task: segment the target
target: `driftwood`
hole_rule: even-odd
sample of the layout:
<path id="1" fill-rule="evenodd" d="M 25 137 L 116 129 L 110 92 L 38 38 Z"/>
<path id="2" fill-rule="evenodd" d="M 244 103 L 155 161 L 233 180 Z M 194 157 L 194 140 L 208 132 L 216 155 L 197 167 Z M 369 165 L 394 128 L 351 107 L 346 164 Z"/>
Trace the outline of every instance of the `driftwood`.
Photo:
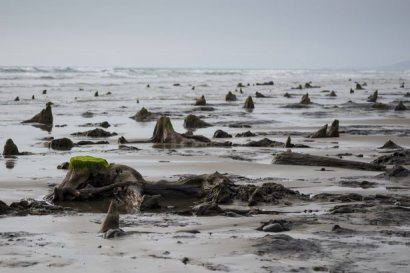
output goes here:
<path id="1" fill-rule="evenodd" d="M 380 165 L 371 163 L 360 162 L 356 161 L 345 160 L 334 158 L 329 157 L 298 153 L 288 151 L 277 155 L 274 160 L 274 164 L 293 165 L 313 166 L 336 167 L 351 169 L 367 170 L 372 171 L 381 171 L 385 169 L 385 166 Z"/>

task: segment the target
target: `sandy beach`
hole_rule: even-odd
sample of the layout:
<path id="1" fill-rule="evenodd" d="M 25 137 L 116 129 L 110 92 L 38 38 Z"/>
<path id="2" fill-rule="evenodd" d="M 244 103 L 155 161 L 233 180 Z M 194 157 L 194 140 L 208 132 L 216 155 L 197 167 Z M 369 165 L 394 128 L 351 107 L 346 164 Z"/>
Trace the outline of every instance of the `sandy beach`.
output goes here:
<path id="1" fill-rule="evenodd" d="M 165 179 L 173 183 L 185 176 L 219 173 L 237 186 L 283 185 L 282 191 L 262 196 L 272 201 L 252 203 L 236 199 L 218 205 L 218 215 L 197 215 L 193 208 L 203 201 L 179 201 L 185 212 L 174 212 L 171 206 L 120 215 L 119 226 L 125 234 L 107 240 L 98 232 L 105 217 L 111 196 L 101 200 L 58 202 L 59 210 L 18 209 L 0 216 L 0 272 L 71 272 L 76 269 L 91 272 L 121 272 L 134 270 L 149 272 L 408 272 L 410 195 L 409 176 L 394 178 L 383 170 L 366 170 L 328 166 L 303 166 L 292 164 L 275 164 L 275 158 L 286 151 L 365 163 L 410 148 L 410 112 L 393 110 L 400 100 L 409 108 L 408 87 L 400 88 L 400 83 L 409 79 L 409 72 L 389 72 L 237 70 L 208 70 L 68 69 L 64 70 L 27 68 L 24 72 L 3 67 L 0 73 L 0 144 L 12 137 L 19 150 L 31 154 L 0 157 L 0 199 L 7 205 L 29 198 L 53 205 L 47 197 L 63 180 L 69 170 L 57 169 L 58 165 L 77 155 L 90 155 L 104 158 L 110 163 L 127 165 L 140 173 L 148 184 Z M 211 140 L 211 144 L 167 147 L 157 147 L 152 143 L 131 143 L 151 138 L 158 116 L 169 116 L 175 132 L 185 133 L 184 120 L 188 114 L 194 114 L 212 126 L 193 130 L 194 135 L 202 135 Z M 30 124 L 20 124 L 44 108 L 47 102 L 52 102 L 53 126 L 44 130 Z M 68 138 L 75 143 L 82 141 L 107 141 L 103 144 L 77 145 L 66 151 L 49 148 L 50 140 Z M 323 125 L 332 123 L 335 118 L 339 120 L 339 137 L 311 138 Z M 74 136 L 73 133 L 93 129 L 106 120 L 111 126 L 102 130 L 117 134 L 109 137 Z M 131 118 L 143 107 L 159 115 L 149 122 L 138 122 Z M 379 96 L 377 101 L 389 106 L 381 110 L 372 108 L 373 103 L 367 101 L 377 88 Z M 212 136 L 217 129 L 232 134 L 232 138 L 217 139 Z M 265 138 L 283 143 L 279 145 L 248 144 Z M 243 102 L 252 95 L 255 107 L 253 111 L 244 110 Z M 264 226 L 277 223 L 284 229 L 278 232 L 264 231 Z M 389 140 L 399 145 L 400 149 L 378 149 Z M 397 164 L 409 169 L 409 159 L 403 163 L 382 163 L 388 170 Z M 309 146 L 304 148 L 283 146 L 290 135 L 292 143 Z M 301 107 L 299 102 L 307 92 L 312 103 Z M 206 106 L 195 106 L 195 99 L 203 95 L 206 99 Z M 224 97 L 230 91 L 237 96 L 237 101 L 227 102 Z M 356 87 L 355 82 L 367 83 L 363 90 L 348 91 Z M 294 89 L 310 81 L 319 87 Z M 250 130 L 255 135 L 242 137 L 236 135 Z M 119 137 L 124 137 L 129 143 L 118 143 Z M 255 85 L 273 80 L 273 85 Z M 255 97 L 256 92 L 262 93 L 266 97 Z M 337 96 L 327 96 L 333 89 Z M 229 140 L 229 145 L 217 145 Z"/>

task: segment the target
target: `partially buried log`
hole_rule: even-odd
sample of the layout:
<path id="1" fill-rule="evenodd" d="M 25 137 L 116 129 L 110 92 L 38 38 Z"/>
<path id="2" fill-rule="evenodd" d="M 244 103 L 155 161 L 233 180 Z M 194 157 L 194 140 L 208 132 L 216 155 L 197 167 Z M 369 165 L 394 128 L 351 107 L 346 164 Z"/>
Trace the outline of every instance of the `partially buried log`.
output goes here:
<path id="1" fill-rule="evenodd" d="M 332 167 L 337 167 L 351 169 L 355 169 L 373 171 L 381 171 L 385 169 L 385 166 L 380 165 L 371 163 L 360 162 L 356 161 L 345 160 L 334 158 L 329 157 L 298 153 L 288 151 L 277 155 L 274 160 L 274 164 L 289 165 L 317 166 Z"/>
<path id="2" fill-rule="evenodd" d="M 31 118 L 31 119 L 23 121 L 22 123 L 38 123 L 50 126 L 52 126 L 53 122 L 53 118 L 51 106 L 51 104 L 53 103 L 49 102 L 46 104 L 46 108 L 42 110 L 42 111 Z"/>

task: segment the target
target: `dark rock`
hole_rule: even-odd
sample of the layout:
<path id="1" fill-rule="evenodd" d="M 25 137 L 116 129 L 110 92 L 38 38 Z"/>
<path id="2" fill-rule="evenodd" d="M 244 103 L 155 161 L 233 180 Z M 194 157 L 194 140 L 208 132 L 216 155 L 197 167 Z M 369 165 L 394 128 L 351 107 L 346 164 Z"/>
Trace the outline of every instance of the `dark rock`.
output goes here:
<path id="1" fill-rule="evenodd" d="M 391 154 L 385 155 L 379 157 L 373 161 L 374 164 L 393 165 L 410 165 L 410 150 L 408 149 L 404 149 L 406 150 L 397 151 Z"/>
<path id="2" fill-rule="evenodd" d="M 381 110 L 386 110 L 390 108 L 387 104 L 385 104 L 378 102 L 374 102 L 376 103 L 372 104 L 371 108 Z"/>
<path id="3" fill-rule="evenodd" d="M 254 109 L 254 104 L 251 96 L 248 96 L 246 100 L 245 101 L 243 108 L 248 109 Z"/>
<path id="4" fill-rule="evenodd" d="M 394 110 L 397 111 L 403 111 L 407 110 L 407 108 L 401 100 L 396 106 Z"/>
<path id="5" fill-rule="evenodd" d="M 97 90 L 94 94 L 95 97 L 98 97 L 99 95 L 98 91 Z"/>
<path id="6" fill-rule="evenodd" d="M 405 83 L 403 81 L 400 86 L 400 88 L 404 88 L 405 87 Z"/>
<path id="7" fill-rule="evenodd" d="M 145 211 L 150 210 L 159 209 L 161 208 L 160 201 L 162 198 L 162 196 L 160 195 L 143 195 L 143 196 L 140 207 L 141 211 Z"/>
<path id="8" fill-rule="evenodd" d="M 121 150 L 132 151 L 137 151 L 142 149 L 136 148 L 138 147 L 123 145 L 119 145 L 119 149 Z"/>
<path id="9" fill-rule="evenodd" d="M 302 104 L 306 105 L 311 103 L 311 101 L 309 97 L 309 95 L 307 92 L 306 94 L 302 96 L 302 98 L 300 102 L 300 104 Z"/>
<path id="10" fill-rule="evenodd" d="M 274 82 L 273 81 L 269 81 L 269 82 L 256 83 L 257 86 L 270 86 L 274 85 Z"/>
<path id="11" fill-rule="evenodd" d="M 232 135 L 231 135 L 226 132 L 222 130 L 219 130 L 215 131 L 215 132 L 213 136 L 215 138 L 232 138 Z"/>
<path id="12" fill-rule="evenodd" d="M 108 137 L 115 136 L 118 134 L 114 132 L 112 133 L 99 128 L 97 128 L 95 129 L 83 132 L 79 132 L 71 134 L 71 135 L 76 136 L 83 136 L 97 138 L 104 137 Z"/>
<path id="13" fill-rule="evenodd" d="M 19 96 L 18 96 L 13 100 L 17 102 L 18 101 L 20 101 Z"/>
<path id="14" fill-rule="evenodd" d="M 7 140 L 4 146 L 3 152 L 3 156 L 10 156 L 19 155 L 20 153 L 17 146 L 16 145 L 13 141 L 12 139 L 7 139 Z"/>
<path id="15" fill-rule="evenodd" d="M 407 169 L 402 166 L 397 166 L 397 165 L 392 168 L 393 169 L 386 170 L 385 175 L 388 177 L 406 177 L 410 176 L 410 170 Z"/>
<path id="16" fill-rule="evenodd" d="M 264 226 L 262 230 L 266 232 L 283 232 L 284 230 L 284 229 L 281 225 L 280 223 L 271 223 L 273 224 L 269 224 L 265 226 Z"/>
<path id="17" fill-rule="evenodd" d="M 236 101 L 237 99 L 235 94 L 233 94 L 230 90 L 225 96 L 225 101 Z"/>
<path id="18" fill-rule="evenodd" d="M 388 140 L 384 145 L 378 148 L 379 149 L 402 149 L 404 148 L 400 146 L 393 142 L 394 141 Z"/>
<path id="19" fill-rule="evenodd" d="M 256 239 L 256 243 L 254 246 L 256 250 L 256 254 L 260 256 L 265 254 L 279 256 L 288 257 L 291 255 L 297 255 L 298 259 L 306 259 L 309 257 L 318 255 L 321 253 L 321 249 L 319 245 L 315 242 L 310 240 L 304 239 L 295 239 L 290 236 L 283 234 L 276 234 L 274 235 L 267 235 L 261 238 Z"/>
<path id="20" fill-rule="evenodd" d="M 201 97 L 196 99 L 195 104 L 197 106 L 202 106 L 206 105 L 206 100 L 203 94 Z"/>
<path id="21" fill-rule="evenodd" d="M 49 147 L 55 150 L 62 150 L 67 151 L 65 150 L 70 150 L 73 148 L 74 144 L 70 139 L 66 138 L 62 138 L 60 139 L 55 139 L 50 142 Z"/>
<path id="22" fill-rule="evenodd" d="M 251 147 L 284 147 L 284 143 L 275 141 L 273 141 L 267 138 L 264 138 L 258 141 L 252 141 L 246 144 L 244 144 L 244 146 Z"/>
<path id="23" fill-rule="evenodd" d="M 30 119 L 22 122 L 23 123 L 40 123 L 46 125 L 52 126 L 53 122 L 53 118 L 51 106 L 51 104 L 53 103 L 49 102 L 46 104 L 46 108 L 44 109 L 39 113 L 34 116 Z"/>
<path id="24" fill-rule="evenodd" d="M 178 87 L 182 85 L 178 83 L 174 83 L 173 85 L 174 87 Z"/>
<path id="25" fill-rule="evenodd" d="M 158 117 L 158 115 L 153 113 L 149 111 L 144 107 L 142 107 L 140 111 L 137 112 L 134 116 L 130 117 L 130 118 L 135 120 L 139 122 L 147 122 L 156 120 Z"/>
<path id="26" fill-rule="evenodd" d="M 4 202 L 0 200 L 0 215 L 2 215 L 10 213 L 11 211 L 10 207 L 5 203 Z"/>
<path id="27" fill-rule="evenodd" d="M 403 96 L 406 97 L 410 97 L 410 92 L 408 92 Z"/>
<path id="28" fill-rule="evenodd" d="M 246 132 L 236 134 L 235 137 L 252 137 L 257 135 L 255 134 L 250 131 L 246 131 Z"/>
<path id="29" fill-rule="evenodd" d="M 353 95 L 354 91 L 351 87 L 350 92 L 351 95 L 352 93 Z"/>
<path id="30" fill-rule="evenodd" d="M 256 90 L 255 97 L 258 98 L 265 98 L 267 97 L 263 94 L 257 91 Z"/>
<path id="31" fill-rule="evenodd" d="M 47 94 L 47 90 L 43 90 L 42 93 L 43 95 Z"/>
<path id="32" fill-rule="evenodd" d="M 69 162 L 65 162 L 61 163 L 61 164 L 57 166 L 57 169 L 61 169 L 66 170 L 69 168 Z"/>
<path id="33" fill-rule="evenodd" d="M 205 202 L 193 207 L 193 211 L 196 216 L 215 216 L 223 213 L 223 210 L 215 203 L 207 202 Z"/>
<path id="34" fill-rule="evenodd" d="M 187 128 L 203 128 L 212 126 L 212 125 L 202 120 L 198 117 L 194 115 L 190 114 L 191 115 L 186 116 L 184 120 L 184 127 Z"/>
<path id="35" fill-rule="evenodd" d="M 32 100 L 36 99 L 35 98 L 34 94 L 33 96 L 32 94 Z"/>
<path id="36" fill-rule="evenodd" d="M 80 125 L 78 126 L 83 127 L 98 127 L 107 128 L 111 126 L 107 121 L 102 121 L 104 122 L 96 123 L 88 123 Z"/>
<path id="37" fill-rule="evenodd" d="M 237 84 L 238 89 L 239 88 L 241 88 L 245 87 L 245 84 L 244 86 L 241 82 Z"/>
<path id="38" fill-rule="evenodd" d="M 291 230 L 291 222 L 281 219 L 274 219 L 276 220 L 271 220 L 267 222 L 263 222 L 261 226 L 256 229 L 260 231 L 271 232 L 280 232 L 287 231 Z"/>
<path id="39" fill-rule="evenodd" d="M 82 112 L 82 117 L 86 118 L 90 118 L 94 116 L 94 113 L 90 112 L 91 111 L 87 111 L 83 113 Z"/>
<path id="40" fill-rule="evenodd" d="M 327 96 L 334 97 L 336 97 L 337 96 L 335 91 L 332 90 Z"/>
<path id="41" fill-rule="evenodd" d="M 290 95 L 287 91 L 284 95 L 284 97 L 289 98 L 291 98 L 291 93 Z"/>
<path id="42" fill-rule="evenodd" d="M 109 144 L 109 142 L 107 141 L 95 141 L 97 142 L 91 141 L 80 141 L 75 144 L 79 146 L 88 145 L 100 145 Z"/>
<path id="43" fill-rule="evenodd" d="M 103 238 L 106 239 L 111 239 L 120 237 L 126 235 L 126 231 L 125 233 L 122 229 L 118 228 L 115 228 L 117 229 L 110 229 L 105 232 L 104 231 Z"/>

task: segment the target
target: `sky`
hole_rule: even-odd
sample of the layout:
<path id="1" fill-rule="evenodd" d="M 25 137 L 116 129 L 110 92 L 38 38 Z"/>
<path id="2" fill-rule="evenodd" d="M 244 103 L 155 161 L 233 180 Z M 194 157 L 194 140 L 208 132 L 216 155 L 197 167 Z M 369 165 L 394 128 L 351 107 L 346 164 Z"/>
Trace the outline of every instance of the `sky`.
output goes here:
<path id="1" fill-rule="evenodd" d="M 0 0 L 0 66 L 72 66 L 135 67 L 227 68 L 319 69 L 360 68 L 377 67 L 410 60 L 410 0 L 201 0 Z"/>

